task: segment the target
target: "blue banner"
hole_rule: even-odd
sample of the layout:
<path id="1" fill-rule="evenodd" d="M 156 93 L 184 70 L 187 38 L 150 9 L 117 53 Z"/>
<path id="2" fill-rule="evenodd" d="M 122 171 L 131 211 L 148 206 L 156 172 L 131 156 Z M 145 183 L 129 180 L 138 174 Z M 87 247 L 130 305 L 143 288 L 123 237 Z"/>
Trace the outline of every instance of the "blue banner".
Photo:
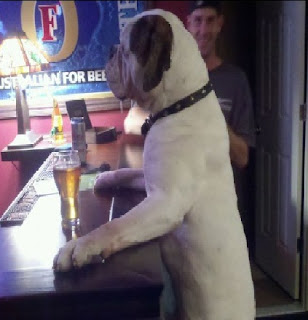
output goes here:
<path id="1" fill-rule="evenodd" d="M 145 1 L 0 1 L 0 43 L 14 32 L 24 31 L 27 37 L 39 45 L 50 63 L 47 71 L 36 73 L 19 75 L 18 79 L 27 89 L 27 96 L 32 97 L 38 97 L 88 93 L 110 92 L 105 79 L 104 68 L 109 55 L 110 46 L 119 42 L 120 31 L 131 18 L 145 9 Z M 12 76 L 0 77 L 0 100 L 15 99 L 14 85 L 17 77 Z"/>

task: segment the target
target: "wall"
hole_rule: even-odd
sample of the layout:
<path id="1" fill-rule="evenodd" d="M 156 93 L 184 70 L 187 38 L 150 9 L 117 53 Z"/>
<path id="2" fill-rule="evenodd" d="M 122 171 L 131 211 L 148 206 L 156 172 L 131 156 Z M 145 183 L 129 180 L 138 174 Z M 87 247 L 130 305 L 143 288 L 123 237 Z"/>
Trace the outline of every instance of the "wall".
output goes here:
<path id="1" fill-rule="evenodd" d="M 182 21 L 185 24 L 188 11 L 189 1 L 152 1 L 154 9 L 155 8 L 160 8 L 165 10 L 170 11 L 179 17 Z"/>
<path id="2" fill-rule="evenodd" d="M 0 173 L 1 177 L 0 190 L 0 217 L 3 212 L 18 193 L 20 189 L 19 182 L 19 172 L 18 174 L 19 167 L 19 163 L 14 163 L 0 161 Z M 9 143 L 11 142 L 16 134 L 17 128 L 17 124 L 15 120 L 0 120 L 0 146 L 1 150 Z"/>

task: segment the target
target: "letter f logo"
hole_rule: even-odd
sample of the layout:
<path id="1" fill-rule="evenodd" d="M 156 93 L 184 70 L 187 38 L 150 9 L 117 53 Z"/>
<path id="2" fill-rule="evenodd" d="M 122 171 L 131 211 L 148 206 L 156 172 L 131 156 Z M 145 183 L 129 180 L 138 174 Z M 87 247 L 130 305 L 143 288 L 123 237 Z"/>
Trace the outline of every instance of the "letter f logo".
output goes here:
<path id="1" fill-rule="evenodd" d="M 39 5 L 38 8 L 40 11 L 43 30 L 43 34 L 42 41 L 56 41 L 57 39 L 54 35 L 54 30 L 57 30 L 57 18 L 56 16 L 59 12 L 59 6 L 58 4 L 54 4 L 52 5 Z"/>

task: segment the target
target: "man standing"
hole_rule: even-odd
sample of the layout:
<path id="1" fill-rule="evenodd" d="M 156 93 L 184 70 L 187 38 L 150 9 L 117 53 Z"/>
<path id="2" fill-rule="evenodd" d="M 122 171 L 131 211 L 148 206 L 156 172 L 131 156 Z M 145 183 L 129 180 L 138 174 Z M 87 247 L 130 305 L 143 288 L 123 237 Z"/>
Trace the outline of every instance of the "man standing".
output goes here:
<path id="1" fill-rule="evenodd" d="M 247 167 L 249 159 L 249 148 L 255 147 L 255 131 L 251 93 L 247 78 L 244 72 L 238 67 L 224 62 L 217 54 L 217 40 L 223 26 L 224 20 L 221 1 L 194 1 L 190 3 L 190 12 L 187 18 L 187 28 L 196 40 L 201 54 L 207 66 L 209 73 L 209 77 L 212 83 L 227 123 L 230 142 L 230 154 L 234 175 L 235 185 L 238 198 L 238 204 L 248 241 L 250 240 L 252 231 L 251 228 L 253 216 L 249 209 L 249 198 L 251 198 L 247 191 L 249 183 L 247 173 Z"/>
<path id="2" fill-rule="evenodd" d="M 247 79 L 243 71 L 239 68 L 224 62 L 216 53 L 216 42 L 223 25 L 223 16 L 221 10 L 221 1 L 196 1 L 192 3 L 190 13 L 187 18 L 187 28 L 194 37 L 198 45 L 201 54 L 208 68 L 210 79 L 213 85 L 228 126 L 230 141 L 230 156 L 233 163 L 236 167 L 241 168 L 247 166 L 248 162 L 249 152 L 248 147 L 255 145 L 252 103 L 250 90 Z"/>

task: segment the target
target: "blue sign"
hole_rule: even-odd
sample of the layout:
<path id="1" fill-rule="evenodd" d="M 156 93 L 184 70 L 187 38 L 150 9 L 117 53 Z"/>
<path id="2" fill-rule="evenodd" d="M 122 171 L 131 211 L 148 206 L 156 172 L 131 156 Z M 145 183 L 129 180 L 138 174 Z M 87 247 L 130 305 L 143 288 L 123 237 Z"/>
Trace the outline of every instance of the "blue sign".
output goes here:
<path id="1" fill-rule="evenodd" d="M 24 31 L 27 37 L 39 45 L 50 63 L 47 71 L 36 73 L 19 75 L 18 79 L 27 87 L 27 95 L 31 97 L 42 97 L 52 94 L 53 96 L 89 93 L 110 92 L 109 88 L 105 78 L 104 68 L 109 55 L 109 48 L 114 44 L 119 43 L 120 32 L 128 21 L 138 13 L 145 10 L 145 1 L 0 1 L 0 43 L 12 33 Z M 15 97 L 14 87 L 16 76 L 0 77 L 0 100 L 11 99 Z"/>

